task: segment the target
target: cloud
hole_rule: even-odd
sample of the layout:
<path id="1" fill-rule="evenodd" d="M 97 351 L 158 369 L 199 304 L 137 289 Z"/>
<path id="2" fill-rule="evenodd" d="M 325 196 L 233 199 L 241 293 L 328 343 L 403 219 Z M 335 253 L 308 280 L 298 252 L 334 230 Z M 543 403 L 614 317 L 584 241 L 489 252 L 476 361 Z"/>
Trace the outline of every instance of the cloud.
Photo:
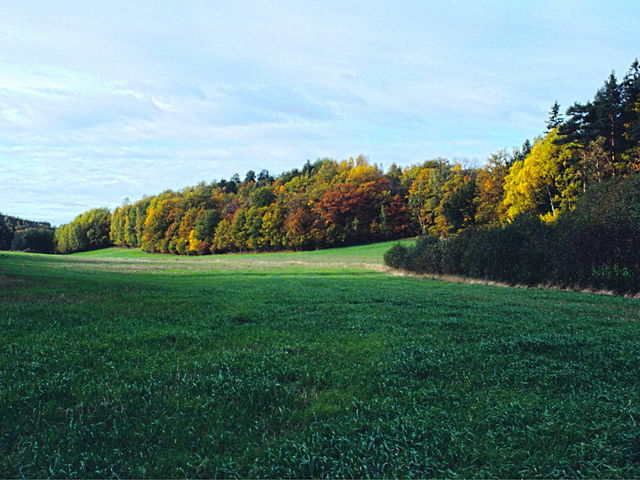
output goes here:
<path id="1" fill-rule="evenodd" d="M 62 0 L 49 10 L 34 0 L 1 2 L 0 13 L 0 211 L 60 223 L 94 206 L 115 206 L 125 197 L 134 198 L 263 167 L 275 173 L 300 166 L 305 160 L 328 156 L 342 158 L 364 153 L 374 162 L 407 164 L 438 156 L 462 157 L 481 162 L 492 151 L 519 144 L 543 130 L 547 109 L 556 98 L 563 105 L 590 97 L 613 67 L 621 74 L 635 55 L 640 35 L 634 23 L 640 8 L 631 2 L 613 9 L 595 2 L 515 4 L 506 0 L 443 2 L 405 0 L 398 2 L 266 2 L 246 0 L 217 2 L 85 2 Z M 578 9 L 580 24 L 572 20 Z"/>

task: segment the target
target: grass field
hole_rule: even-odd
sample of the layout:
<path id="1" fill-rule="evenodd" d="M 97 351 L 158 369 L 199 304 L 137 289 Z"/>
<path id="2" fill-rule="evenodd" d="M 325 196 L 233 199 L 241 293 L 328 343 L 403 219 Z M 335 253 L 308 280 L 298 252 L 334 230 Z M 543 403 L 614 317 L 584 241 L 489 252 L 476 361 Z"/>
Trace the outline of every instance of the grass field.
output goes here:
<path id="1" fill-rule="evenodd" d="M 179 257 L 110 249 L 64 257 L 0 252 L 0 477 L 434 477 L 640 477 L 640 300 L 538 289 L 521 289 L 461 284 L 390 275 L 382 265 L 382 255 L 390 243 L 315 252 Z"/>

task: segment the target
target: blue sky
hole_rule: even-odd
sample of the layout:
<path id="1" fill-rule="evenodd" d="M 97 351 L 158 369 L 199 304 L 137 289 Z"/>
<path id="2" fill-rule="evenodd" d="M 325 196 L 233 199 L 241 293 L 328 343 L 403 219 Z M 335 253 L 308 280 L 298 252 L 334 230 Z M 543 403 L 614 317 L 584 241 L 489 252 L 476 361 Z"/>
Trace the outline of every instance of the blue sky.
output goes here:
<path id="1" fill-rule="evenodd" d="M 564 110 L 572 102 L 589 100 L 613 69 L 621 78 L 640 51 L 640 2 L 634 1 L 363 1 L 99 1 L 55 1 L 3 0 L 0 4 L 0 212 L 60 224 L 90 208 L 118 206 L 126 196 L 135 201 L 142 196 L 263 168 L 275 173 L 301 166 L 306 160 L 327 157 L 342 159 L 362 154 L 387 168 L 392 162 L 405 165 L 440 156 L 480 165 L 494 151 L 515 146 L 542 132 L 550 105 L 557 99 Z"/>

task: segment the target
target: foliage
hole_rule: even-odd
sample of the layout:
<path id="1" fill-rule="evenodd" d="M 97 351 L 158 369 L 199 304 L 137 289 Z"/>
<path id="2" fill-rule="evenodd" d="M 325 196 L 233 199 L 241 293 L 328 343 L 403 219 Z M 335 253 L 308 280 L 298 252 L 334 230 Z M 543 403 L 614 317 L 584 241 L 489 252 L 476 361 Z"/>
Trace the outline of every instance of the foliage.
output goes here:
<path id="1" fill-rule="evenodd" d="M 413 248 L 397 247 L 384 258 L 388 266 L 424 273 L 460 275 L 514 284 L 535 285 L 547 283 L 570 287 L 608 289 L 621 293 L 637 293 L 640 289 L 640 174 L 621 179 L 611 179 L 591 188 L 578 202 L 574 210 L 565 212 L 554 224 L 545 224 L 538 216 L 523 214 L 501 227 L 468 230 L 450 238 L 442 239 L 432 236 L 422 237 Z"/>
<path id="2" fill-rule="evenodd" d="M 504 226 L 522 215 L 536 216 L 546 223 L 554 222 L 575 208 L 578 201 L 593 186 L 614 178 L 619 180 L 640 171 L 640 66 L 636 60 L 621 82 L 612 74 L 589 103 L 571 105 L 564 117 L 557 102 L 552 106 L 544 135 L 532 143 L 528 140 L 510 153 L 503 151 L 492 154 L 483 168 L 468 168 L 441 158 L 403 167 L 392 164 L 387 172 L 362 156 L 341 161 L 324 158 L 276 176 L 265 170 L 246 172 L 243 181 L 238 173 L 228 180 L 224 179 L 144 198 L 133 204 L 127 201 L 112 213 L 109 228 L 110 242 L 117 246 L 141 248 L 146 251 L 190 255 L 249 251 L 302 250 L 356 244 L 407 237 L 420 233 L 447 237 L 467 230 L 504 228 L 507 233 L 517 228 Z M 59 251 L 70 252 L 96 247 L 88 245 L 80 226 L 63 227 Z M 458 246 L 443 241 L 443 245 L 459 250 Z M 4 235 L 0 224 L 0 243 Z"/>
<path id="3" fill-rule="evenodd" d="M 571 207 L 576 199 L 576 192 L 579 187 L 573 180 L 568 167 L 573 155 L 573 144 L 557 144 L 558 137 L 557 130 L 553 129 L 543 138 L 536 140 L 530 152 L 523 160 L 517 161 L 513 164 L 505 178 L 504 189 L 504 204 L 506 208 L 506 218 L 511 219 L 524 213 L 541 215 L 545 220 L 555 220 L 562 211 Z"/>
<path id="4" fill-rule="evenodd" d="M 476 181 L 476 194 L 474 198 L 475 208 L 475 222 L 479 225 L 486 225 L 497 226 L 506 216 L 503 205 L 504 187 L 505 178 L 509 172 L 511 158 L 504 150 L 491 155 L 486 166 L 481 169 L 477 172 Z"/>
<path id="5" fill-rule="evenodd" d="M 17 217 L 9 216 L 0 214 L 0 250 L 8 250 L 12 249 L 12 243 L 17 232 L 24 232 L 28 230 L 53 230 L 50 224 L 46 222 L 40 222 L 22 219 Z M 22 245 L 22 239 L 18 241 L 18 245 Z M 48 247 L 45 251 L 51 251 Z"/>
<path id="6" fill-rule="evenodd" d="M 54 249 L 54 231 L 51 229 L 30 228 L 25 230 L 19 230 L 15 232 L 11 244 L 11 250 L 18 251 L 22 251 L 38 253 L 53 253 Z"/>
<path id="7" fill-rule="evenodd" d="M 398 243 L 393 246 L 388 250 L 384 254 L 384 263 L 388 266 L 395 268 L 406 268 L 408 261 L 409 252 L 407 247 Z"/>
<path id="8" fill-rule="evenodd" d="M 325 159 L 306 165 L 303 169 L 286 172 L 275 178 L 265 171 L 258 173 L 248 171 L 242 183 L 236 175 L 232 181 L 223 180 L 187 188 L 179 192 L 168 191 L 154 197 L 148 197 L 132 205 L 127 202 L 115 210 L 111 218 L 110 237 L 114 245 L 140 248 L 150 252 L 193 254 L 290 249 L 310 249 L 336 245 L 355 244 L 414 235 L 416 231 L 411 219 L 406 197 L 392 193 L 391 182 L 378 166 L 369 164 L 363 156 L 341 162 Z M 396 174 L 401 178 L 404 172 L 396 167 Z"/>
<path id="9" fill-rule="evenodd" d="M 62 225 L 56 229 L 54 236 L 55 248 L 58 253 L 71 253 L 81 251 L 92 250 L 106 247 L 111 245 L 109 238 L 110 222 L 110 213 L 108 209 L 104 208 L 98 208 L 86 212 L 78 216 L 69 224 Z"/>

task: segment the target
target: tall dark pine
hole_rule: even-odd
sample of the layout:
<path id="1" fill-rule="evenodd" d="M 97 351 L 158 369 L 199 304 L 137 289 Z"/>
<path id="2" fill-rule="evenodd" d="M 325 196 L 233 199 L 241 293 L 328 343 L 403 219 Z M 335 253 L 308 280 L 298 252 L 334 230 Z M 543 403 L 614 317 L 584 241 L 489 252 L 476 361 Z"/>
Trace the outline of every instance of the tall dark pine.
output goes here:
<path id="1" fill-rule="evenodd" d="M 583 147 L 580 160 L 582 173 L 585 182 L 595 179 L 599 181 L 613 175 L 620 170 L 619 155 L 622 146 L 623 118 L 622 86 L 618 82 L 613 72 L 606 82 L 598 91 L 592 101 L 585 104 L 576 103 L 567 109 L 567 118 L 560 126 L 558 143 L 565 143 L 574 142 Z"/>
<path id="2" fill-rule="evenodd" d="M 246 172 L 244 183 L 246 184 L 248 183 L 252 183 L 256 181 L 256 175 L 254 171 L 252 170 L 250 170 Z"/>
<path id="3" fill-rule="evenodd" d="M 273 183 L 274 179 L 269 173 L 268 170 L 263 169 L 259 173 L 257 177 L 257 186 L 260 187 Z"/>
<path id="4" fill-rule="evenodd" d="M 622 101 L 625 107 L 633 104 L 639 100 L 640 92 L 640 63 L 637 58 L 632 64 L 628 72 L 625 76 L 621 84 L 622 92 Z"/>
<path id="5" fill-rule="evenodd" d="M 551 108 L 548 119 L 546 123 L 547 128 L 547 132 L 559 127 L 562 123 L 562 115 L 560 112 L 560 106 L 556 100 Z"/>
<path id="6" fill-rule="evenodd" d="M 402 180 L 402 169 L 393 162 L 385 176 L 389 181 L 389 187 L 393 195 L 399 194 L 402 196 L 408 195 L 408 189 L 403 189 Z"/>
<path id="7" fill-rule="evenodd" d="M 532 148 L 532 145 L 529 139 L 526 139 L 523 143 L 521 148 L 515 147 L 510 155 L 507 159 L 506 166 L 509 167 L 517 161 L 523 161 L 530 152 Z"/>
<path id="8" fill-rule="evenodd" d="M 597 92 L 593 102 L 595 113 L 596 128 L 599 135 L 607 139 L 607 148 L 611 163 L 615 164 L 617 160 L 618 141 L 622 135 L 622 91 L 621 86 L 618 82 L 613 71 L 602 88 Z"/>
<path id="9" fill-rule="evenodd" d="M 567 119 L 561 125 L 559 131 L 560 137 L 558 140 L 559 143 L 569 143 L 574 142 L 585 145 L 594 140 L 598 136 L 598 132 L 595 126 L 595 110 L 593 104 L 589 102 L 585 104 L 581 104 L 576 102 L 566 110 Z"/>
<path id="10" fill-rule="evenodd" d="M 629 71 L 623 80 L 621 86 L 622 92 L 622 107 L 623 139 L 624 145 L 621 150 L 628 151 L 638 151 L 640 144 L 640 64 L 636 58 Z"/>

